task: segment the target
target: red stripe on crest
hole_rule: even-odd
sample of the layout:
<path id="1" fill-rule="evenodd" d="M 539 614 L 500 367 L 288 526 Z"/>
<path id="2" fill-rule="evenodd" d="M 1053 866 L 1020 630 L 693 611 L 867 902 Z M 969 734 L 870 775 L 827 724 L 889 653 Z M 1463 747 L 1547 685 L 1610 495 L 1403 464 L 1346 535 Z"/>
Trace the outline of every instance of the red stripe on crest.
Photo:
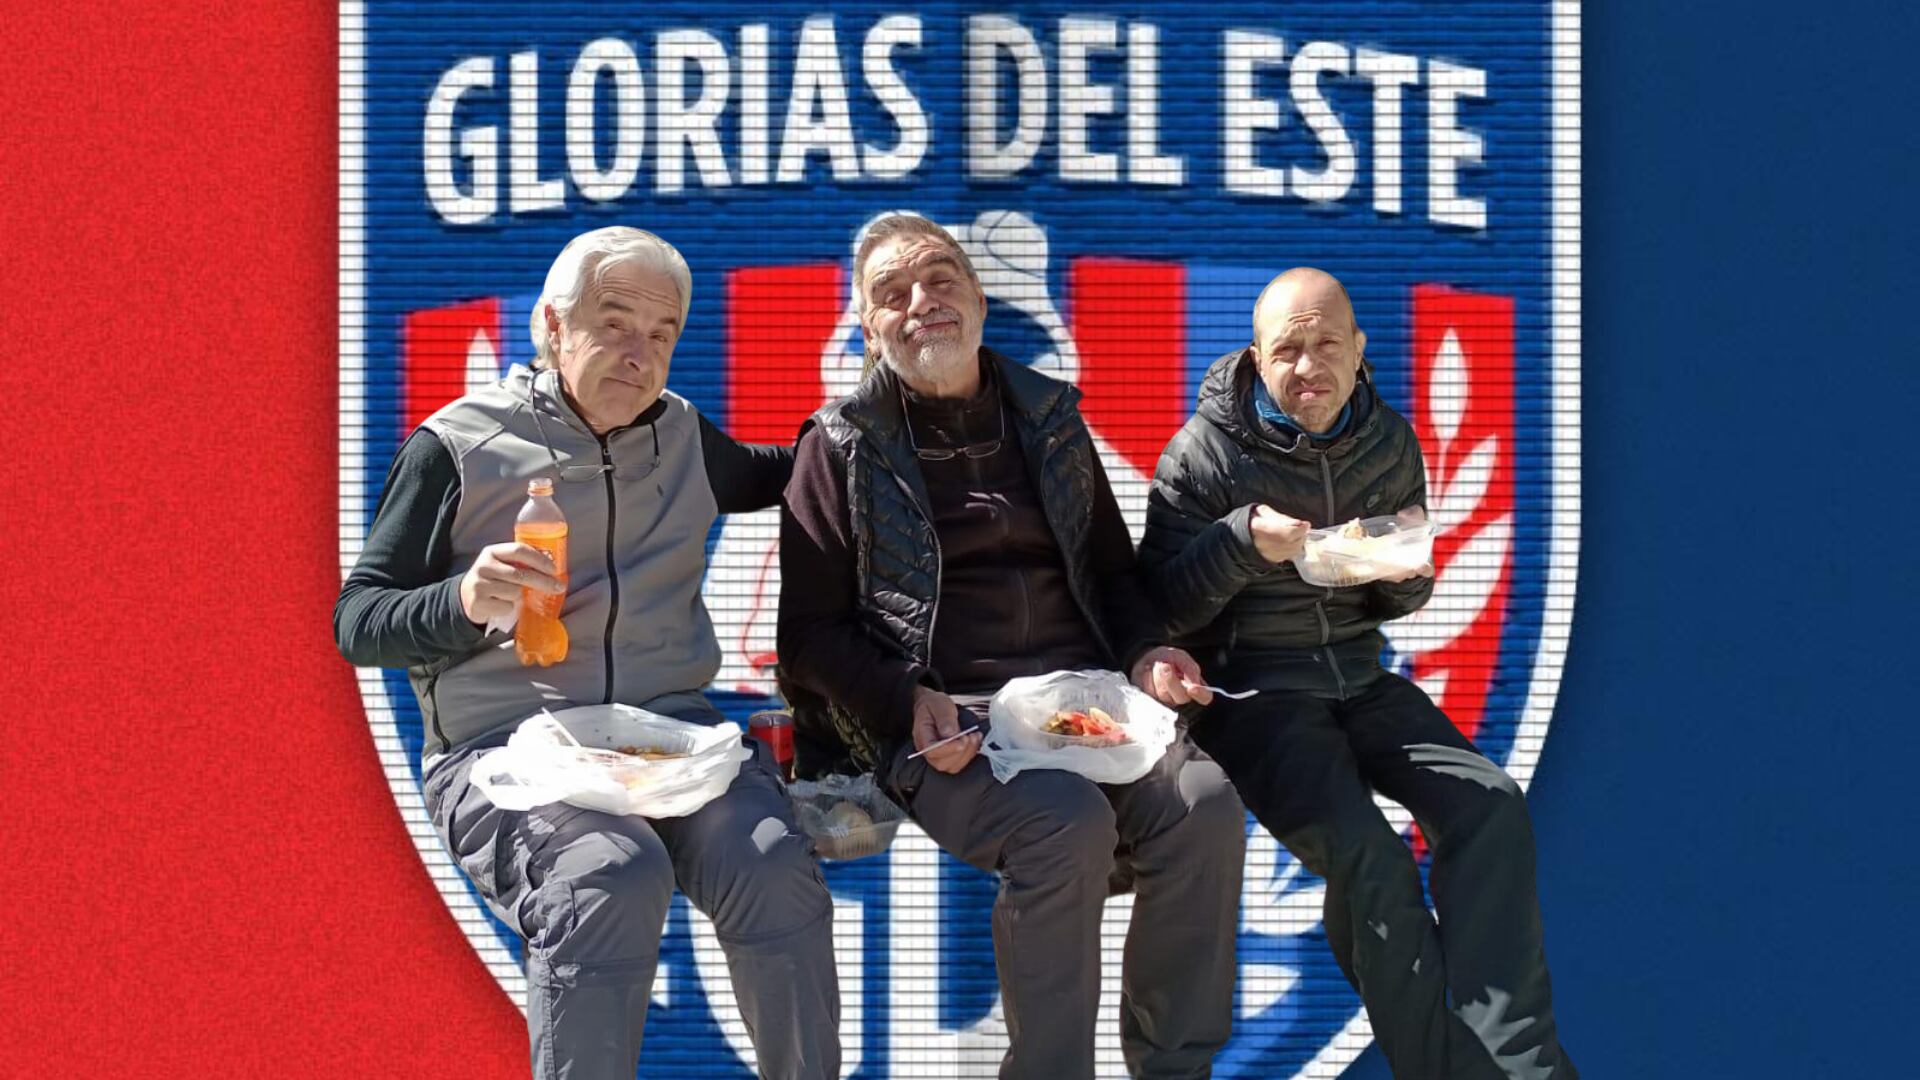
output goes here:
<path id="1" fill-rule="evenodd" d="M 402 331 L 403 398 L 406 432 L 410 432 L 428 416 L 467 392 L 467 368 L 476 335 L 483 335 L 497 371 L 501 345 L 500 302 L 491 298 L 410 313 L 405 319 Z"/>
<path id="2" fill-rule="evenodd" d="M 1485 602 L 1462 633 L 1443 646 L 1419 655 L 1414 665 L 1415 678 L 1446 677 L 1439 704 L 1468 738 L 1478 730 L 1495 675 L 1510 583 L 1514 544 L 1514 303 L 1510 297 L 1472 293 L 1441 286 L 1415 286 L 1412 298 L 1412 397 L 1409 413 L 1427 462 L 1429 510 L 1443 503 L 1448 493 L 1469 493 L 1485 475 L 1484 490 L 1461 517 L 1435 539 L 1434 560 L 1439 576 L 1476 575 L 1485 583 Z M 1490 456 L 1491 470 L 1464 469 L 1477 451 Z M 1462 364 L 1449 375 L 1442 356 L 1457 345 Z M 1504 522 L 1505 545 L 1491 543 L 1501 534 L 1488 528 Z"/>
<path id="3" fill-rule="evenodd" d="M 1080 257 L 1070 264 L 1068 288 L 1072 333 L 1080 353 L 1079 387 L 1083 393 L 1082 411 L 1089 424 L 1144 476 L 1151 478 L 1162 450 L 1184 422 L 1186 275 L 1180 264 Z"/>
<path id="4" fill-rule="evenodd" d="M 843 308 L 842 271 L 837 263 L 812 265 L 741 268 L 727 273 L 727 430 L 736 440 L 791 445 L 799 426 L 824 402 L 825 394 L 821 373 L 822 353 Z"/>

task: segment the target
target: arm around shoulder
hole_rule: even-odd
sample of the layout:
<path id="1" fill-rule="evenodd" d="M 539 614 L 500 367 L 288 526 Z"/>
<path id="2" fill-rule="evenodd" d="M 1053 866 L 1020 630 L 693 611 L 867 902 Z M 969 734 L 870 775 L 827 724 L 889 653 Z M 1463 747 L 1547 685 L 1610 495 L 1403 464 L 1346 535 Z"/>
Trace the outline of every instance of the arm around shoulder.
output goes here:
<path id="1" fill-rule="evenodd" d="M 704 463 L 714 497 L 721 513 L 741 513 L 772 507 L 780 502 L 782 491 L 791 478 L 795 452 L 792 447 L 739 442 L 721 430 L 702 413 L 699 418 Z"/>

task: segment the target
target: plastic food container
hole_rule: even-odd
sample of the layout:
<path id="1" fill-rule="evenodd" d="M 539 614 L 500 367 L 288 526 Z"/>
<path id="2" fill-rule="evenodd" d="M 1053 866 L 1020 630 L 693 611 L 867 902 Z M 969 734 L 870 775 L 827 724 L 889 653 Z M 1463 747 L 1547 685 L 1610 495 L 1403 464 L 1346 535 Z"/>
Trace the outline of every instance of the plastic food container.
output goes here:
<path id="1" fill-rule="evenodd" d="M 496 805 L 513 811 L 558 802 L 609 813 L 649 817 L 678 817 L 693 813 L 727 789 L 753 751 L 742 745 L 740 728 L 733 723 L 695 724 L 621 704 L 573 707 L 554 713 L 543 710 L 521 722 L 504 746 L 487 751 L 475 761 L 470 780 Z M 622 748 L 674 756 L 653 760 L 622 752 Z"/>
<path id="2" fill-rule="evenodd" d="M 901 823 L 907 818 L 903 811 L 875 787 L 871 774 L 854 777 L 830 775 L 815 781 L 797 781 L 787 787 L 800 828 L 812 839 L 820 858 L 842 861 L 878 855 L 889 848 Z"/>
<path id="3" fill-rule="evenodd" d="M 1302 556 L 1292 560 L 1303 580 L 1322 587 L 1352 587 L 1416 570 L 1432 560 L 1433 528 L 1430 522 L 1409 523 L 1393 515 L 1362 519 L 1339 526 L 1309 531 Z"/>
<path id="4" fill-rule="evenodd" d="M 631 789 L 638 789 L 677 775 L 683 771 L 698 749 L 692 737 L 673 733 L 656 732 L 643 741 L 619 744 L 645 752 L 671 754 L 676 756 L 659 759 L 652 759 L 630 755 L 616 748 L 613 752 L 618 756 L 608 759 L 613 775 Z"/>

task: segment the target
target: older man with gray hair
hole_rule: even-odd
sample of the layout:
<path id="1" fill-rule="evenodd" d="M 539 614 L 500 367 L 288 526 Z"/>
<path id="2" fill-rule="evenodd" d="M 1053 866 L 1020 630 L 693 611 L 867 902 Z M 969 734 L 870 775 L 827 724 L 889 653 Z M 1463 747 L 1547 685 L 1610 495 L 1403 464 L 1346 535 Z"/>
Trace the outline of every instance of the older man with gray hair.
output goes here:
<path id="1" fill-rule="evenodd" d="M 496 808 L 469 780 L 474 761 L 542 707 L 621 703 L 703 724 L 722 720 L 700 689 L 714 677 L 721 656 L 700 593 L 708 531 L 717 515 L 772 506 L 792 469 L 789 449 L 736 444 L 666 386 L 671 356 L 690 310 L 691 274 L 678 252 L 650 232 L 614 226 L 579 235 L 556 258 L 530 322 L 539 368 L 514 367 L 501 381 L 460 398 L 426 419 L 399 449 L 361 557 L 343 585 L 334 615 L 337 645 L 356 666 L 407 667 L 424 719 L 423 794 L 436 831 L 492 911 L 527 940 L 528 1019 L 535 1076 L 632 1080 L 674 884 L 715 923 L 763 1077 L 828 1080 L 839 1076 L 839 1002 L 830 928 L 832 902 L 762 744 L 726 792 L 689 816 L 646 820 L 551 804 L 520 813 Z M 523 588 L 564 592 L 568 655 L 550 667 L 522 667 L 508 633 L 488 632 L 488 621 L 511 612 Z M 571 530 L 565 581 L 544 551 L 511 539 L 529 479 L 548 477 Z"/>
<path id="2" fill-rule="evenodd" d="M 1093 1076 L 1102 910 L 1113 880 L 1131 881 L 1137 897 L 1125 948 L 1120 1027 L 1126 1066 L 1136 1077 L 1204 1077 L 1229 1034 L 1245 814 L 1218 767 L 1182 736 L 1148 775 L 1128 785 L 1100 785 L 1065 770 L 1027 770 L 1001 784 L 978 753 L 989 699 L 1007 680 L 1065 669 L 1118 668 L 1169 705 L 1208 696 L 1190 656 L 1159 644 L 1160 622 L 1135 581 L 1132 543 L 1071 387 L 981 347 L 986 299 L 967 254 L 941 227 L 912 214 L 890 214 L 870 224 L 856 253 L 852 276 L 868 353 L 879 358 L 853 394 L 821 409 L 802 431 L 782 525 L 778 658 L 802 737 L 842 749 L 854 767 L 868 769 L 942 849 L 1001 879 L 991 930 L 1010 1043 L 999 1075 L 1034 1080 L 1084 1080 Z"/>

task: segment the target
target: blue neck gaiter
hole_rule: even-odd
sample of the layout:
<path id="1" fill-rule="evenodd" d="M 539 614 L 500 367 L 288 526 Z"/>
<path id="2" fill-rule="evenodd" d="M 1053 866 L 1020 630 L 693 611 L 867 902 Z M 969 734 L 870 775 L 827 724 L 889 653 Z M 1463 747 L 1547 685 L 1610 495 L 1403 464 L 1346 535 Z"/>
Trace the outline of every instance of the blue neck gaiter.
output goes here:
<path id="1" fill-rule="evenodd" d="M 1343 433 L 1350 420 L 1353 409 L 1351 399 L 1343 408 L 1334 425 L 1325 433 L 1306 432 L 1305 428 L 1286 414 L 1272 397 L 1263 380 L 1257 377 L 1253 381 L 1255 407 L 1261 418 L 1290 434 L 1296 435 L 1305 431 L 1313 440 L 1324 442 L 1333 440 Z"/>

